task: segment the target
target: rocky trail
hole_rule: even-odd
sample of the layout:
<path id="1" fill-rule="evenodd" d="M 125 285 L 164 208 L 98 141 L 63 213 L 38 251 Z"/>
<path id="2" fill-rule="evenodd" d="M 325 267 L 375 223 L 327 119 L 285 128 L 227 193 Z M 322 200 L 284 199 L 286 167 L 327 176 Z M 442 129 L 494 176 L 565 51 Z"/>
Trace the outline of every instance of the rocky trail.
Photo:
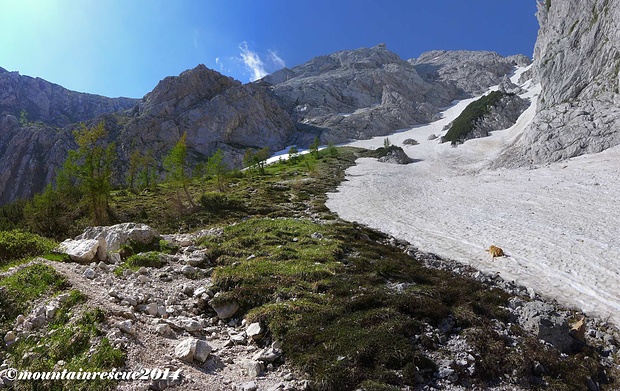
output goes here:
<path id="1" fill-rule="evenodd" d="M 126 352 L 127 360 L 123 370 L 142 371 L 157 369 L 169 371 L 168 380 L 149 380 L 121 381 L 118 390 L 160 390 L 177 386 L 184 390 L 280 390 L 305 389 L 306 382 L 296 376 L 280 359 L 282 352 L 275 342 L 262 340 L 266 330 L 257 324 L 249 325 L 235 315 L 236 308 L 209 307 L 208 302 L 213 296 L 207 269 L 191 265 L 203 260 L 205 254 L 192 244 L 197 235 L 170 235 L 165 238 L 180 247 L 176 255 L 159 255 L 164 258 L 163 268 L 143 267 L 134 272 L 126 268 L 120 276 L 114 273 L 113 257 L 99 262 L 95 256 L 90 264 L 71 262 L 53 262 L 41 258 L 35 261 L 49 265 L 66 278 L 72 289 L 78 290 L 88 297 L 83 308 L 100 308 L 106 315 L 105 332 L 112 345 Z M 46 310 L 53 314 L 61 301 L 57 299 L 46 299 L 16 325 L 16 334 L 46 325 Z M 14 272 L 33 263 L 32 262 L 11 270 Z M 89 239 L 81 239 L 73 242 L 83 242 Z M 137 229 L 150 229 L 138 225 Z"/>

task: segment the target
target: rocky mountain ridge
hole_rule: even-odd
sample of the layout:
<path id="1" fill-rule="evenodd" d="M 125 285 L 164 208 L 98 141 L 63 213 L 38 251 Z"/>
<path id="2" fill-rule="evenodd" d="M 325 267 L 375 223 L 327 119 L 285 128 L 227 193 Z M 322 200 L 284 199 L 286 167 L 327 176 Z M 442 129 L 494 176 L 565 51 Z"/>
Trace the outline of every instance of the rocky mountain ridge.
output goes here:
<path id="1" fill-rule="evenodd" d="M 10 72 L 0 67 L 0 118 L 10 115 L 20 118 L 23 110 L 25 121 L 30 122 L 40 121 L 45 124 L 56 127 L 63 127 L 70 124 L 91 119 L 101 114 L 125 110 L 133 107 L 138 101 L 137 99 L 125 98 L 109 98 L 98 95 L 70 91 L 58 85 L 41 79 L 21 75 L 17 72 Z"/>
<path id="2" fill-rule="evenodd" d="M 110 141 L 117 143 L 119 183 L 124 183 L 123 172 L 127 171 L 131 155 L 135 150 L 148 151 L 159 162 L 183 133 L 187 133 L 187 144 L 194 162 L 203 160 L 220 148 L 231 166 L 240 166 L 245 148 L 269 147 L 273 152 L 292 144 L 305 148 L 318 136 L 323 143 L 384 135 L 405 127 L 434 120 L 440 110 L 455 99 L 474 94 L 492 84 L 496 84 L 517 65 L 529 61 L 523 56 L 504 57 L 488 52 L 430 52 L 407 62 L 381 44 L 374 47 L 338 52 L 328 56 L 320 56 L 292 69 L 283 69 L 255 83 L 244 84 L 200 65 L 177 76 L 167 77 L 141 100 L 121 98 L 113 99 L 68 91 L 57 85 L 11 72 L 0 71 L 0 87 L 5 86 L 0 101 L 0 203 L 30 197 L 53 180 L 56 170 L 65 160 L 68 150 L 75 148 L 72 132 L 81 120 L 90 127 L 104 120 Z M 472 86 L 463 80 L 471 77 L 477 79 Z M 467 60 L 463 67 L 456 65 Z"/>
<path id="3" fill-rule="evenodd" d="M 529 59 L 522 55 L 503 57 L 494 52 L 435 51 L 422 54 L 419 58 L 406 61 L 388 50 L 384 43 L 373 47 L 339 52 L 326 56 L 317 57 L 304 64 L 290 69 L 285 68 L 263 79 L 281 100 L 301 131 L 297 136 L 301 144 L 307 141 L 303 131 L 319 137 L 325 143 L 330 141 L 336 143 L 388 134 L 403 128 L 435 120 L 439 111 L 454 100 L 478 94 L 497 84 L 518 65 L 529 65 Z"/>
<path id="4" fill-rule="evenodd" d="M 109 141 L 116 141 L 118 158 L 117 171 L 117 183 L 123 183 L 132 151 L 150 152 L 156 161 L 160 161 L 183 133 L 187 132 L 187 144 L 195 160 L 205 159 L 219 148 L 224 151 L 230 164 L 239 166 L 245 148 L 267 146 L 277 150 L 283 148 L 294 129 L 294 124 L 288 115 L 264 87 L 250 84 L 245 85 L 200 65 L 177 76 L 165 78 L 141 100 L 133 101 L 130 109 L 100 115 L 83 119 L 87 126 L 93 126 L 100 122 L 105 122 Z M 14 114 L 5 114 L 0 122 L 0 203 L 6 203 L 16 199 L 30 197 L 52 181 L 56 171 L 66 159 L 68 150 L 76 148 L 71 132 L 79 126 L 71 124 L 59 129 L 51 124 L 38 122 L 23 124 Z"/>

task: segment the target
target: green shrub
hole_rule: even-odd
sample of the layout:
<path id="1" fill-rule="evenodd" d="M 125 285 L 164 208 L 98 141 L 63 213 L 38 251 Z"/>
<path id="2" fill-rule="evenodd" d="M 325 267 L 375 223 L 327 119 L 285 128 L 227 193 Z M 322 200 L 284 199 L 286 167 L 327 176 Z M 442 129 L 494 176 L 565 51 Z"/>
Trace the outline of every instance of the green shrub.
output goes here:
<path id="1" fill-rule="evenodd" d="M 208 192 L 203 194 L 200 198 L 200 203 L 202 207 L 206 210 L 210 212 L 218 212 L 228 210 L 238 209 L 240 207 L 240 203 L 238 200 L 230 198 L 225 194 L 217 192 Z"/>
<path id="2" fill-rule="evenodd" d="M 25 313 L 31 301 L 43 295 L 58 292 L 64 289 L 68 285 L 65 277 L 57 273 L 52 267 L 41 264 L 34 264 L 34 265 L 24 268 L 7 277 L 0 280 L 0 327 L 4 323 L 13 321 L 18 314 Z"/>
<path id="3" fill-rule="evenodd" d="M 152 267 L 159 268 L 163 266 L 165 262 L 161 257 L 161 253 L 156 251 L 151 251 L 147 252 L 141 253 L 129 256 L 126 261 L 114 270 L 115 275 L 120 276 L 127 269 L 135 271 L 142 267 Z"/>
<path id="4" fill-rule="evenodd" d="M 34 234 L 19 230 L 13 230 L 9 231 L 0 231 L 0 265 L 11 261 L 44 254 L 52 251 L 57 245 L 55 241 Z"/>
<path id="5" fill-rule="evenodd" d="M 164 263 L 161 258 L 159 252 L 151 251 L 152 252 L 141 253 L 131 256 L 127 259 L 126 263 L 131 267 L 161 267 Z"/>

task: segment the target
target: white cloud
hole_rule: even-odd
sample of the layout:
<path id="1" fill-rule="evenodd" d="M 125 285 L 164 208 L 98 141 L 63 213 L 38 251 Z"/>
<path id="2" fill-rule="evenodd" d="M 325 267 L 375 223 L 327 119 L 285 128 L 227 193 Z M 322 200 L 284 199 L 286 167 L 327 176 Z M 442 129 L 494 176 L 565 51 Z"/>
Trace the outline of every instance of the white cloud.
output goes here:
<path id="1" fill-rule="evenodd" d="M 199 46 L 200 32 L 200 31 L 196 29 L 194 29 L 193 36 L 193 40 L 194 46 L 197 50 Z"/>
<path id="2" fill-rule="evenodd" d="M 285 62 L 282 58 L 278 56 L 277 52 L 274 50 L 269 50 L 269 56 L 271 61 L 276 67 L 278 69 L 284 68 L 286 66 Z"/>
<path id="3" fill-rule="evenodd" d="M 269 73 L 265 70 L 265 65 L 258 54 L 258 53 L 251 51 L 248 47 L 247 42 L 243 42 L 238 46 L 241 51 L 241 57 L 246 68 L 250 71 L 251 75 L 250 80 L 255 81 L 262 78 Z"/>

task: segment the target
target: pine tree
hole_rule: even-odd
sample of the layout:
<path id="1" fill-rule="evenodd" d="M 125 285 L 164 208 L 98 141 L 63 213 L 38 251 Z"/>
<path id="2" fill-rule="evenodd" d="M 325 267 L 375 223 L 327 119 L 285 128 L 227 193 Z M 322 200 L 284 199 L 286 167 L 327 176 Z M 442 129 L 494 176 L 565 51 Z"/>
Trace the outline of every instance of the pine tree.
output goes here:
<path id="1" fill-rule="evenodd" d="M 163 165 L 168 174 L 168 180 L 176 186 L 177 186 L 177 196 L 180 202 L 180 197 L 178 191 L 179 186 L 183 190 L 192 208 L 196 206 L 190 194 L 188 188 L 191 178 L 189 174 L 190 170 L 189 164 L 187 144 L 186 143 L 187 133 L 185 132 L 174 146 L 165 157 L 163 161 Z"/>
<path id="2" fill-rule="evenodd" d="M 58 187 L 63 192 L 74 192 L 73 186 L 79 190 L 84 200 L 90 205 L 94 223 L 100 225 L 108 223 L 108 203 L 112 186 L 113 165 L 116 159 L 115 150 L 115 143 L 107 143 L 106 139 L 107 135 L 105 124 L 102 122 L 90 129 L 83 124 L 79 130 L 74 131 L 75 140 L 78 146 L 77 150 L 69 151 L 69 155 L 57 180 Z"/>

